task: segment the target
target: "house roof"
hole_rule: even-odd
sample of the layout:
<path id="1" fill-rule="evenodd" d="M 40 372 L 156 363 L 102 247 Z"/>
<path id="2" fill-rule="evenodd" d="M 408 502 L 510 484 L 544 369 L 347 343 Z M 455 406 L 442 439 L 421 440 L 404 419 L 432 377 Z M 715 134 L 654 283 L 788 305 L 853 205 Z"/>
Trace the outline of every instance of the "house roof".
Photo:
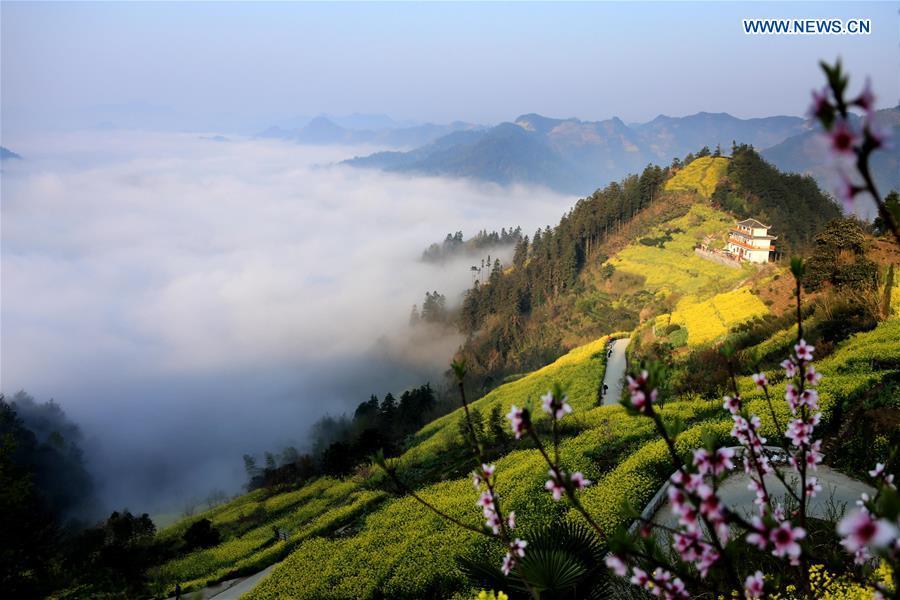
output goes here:
<path id="1" fill-rule="evenodd" d="M 749 227 L 770 229 L 772 227 L 764 224 L 757 220 L 752 218 L 749 218 L 744 220 L 737 223 L 737 224 Z"/>

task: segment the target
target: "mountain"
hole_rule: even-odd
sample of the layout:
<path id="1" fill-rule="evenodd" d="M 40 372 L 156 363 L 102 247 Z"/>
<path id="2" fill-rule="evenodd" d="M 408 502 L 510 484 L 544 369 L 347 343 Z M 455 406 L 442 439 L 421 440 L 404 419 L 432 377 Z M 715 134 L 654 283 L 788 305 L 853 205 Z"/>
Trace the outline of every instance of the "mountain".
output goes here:
<path id="1" fill-rule="evenodd" d="M 4 147 L 0 146 L 0 160 L 22 160 L 22 156 Z"/>
<path id="2" fill-rule="evenodd" d="M 742 120 L 724 113 L 699 113 L 685 117 L 660 116 L 648 123 L 628 125 L 618 118 L 596 121 L 583 121 L 575 118 L 557 119 L 535 114 L 521 115 L 511 123 L 501 123 L 474 136 L 441 138 L 432 143 L 404 153 L 379 153 L 346 161 L 349 165 L 417 174 L 469 177 L 503 184 L 517 182 L 542 184 L 566 193 L 584 194 L 653 162 L 667 164 L 674 158 L 680 158 L 705 146 L 729 148 L 733 142 L 752 144 L 757 147 L 769 147 L 805 130 L 803 119 L 783 116 Z"/>
<path id="3" fill-rule="evenodd" d="M 749 144 L 757 148 L 767 148 L 781 142 L 790 136 L 798 134 L 806 130 L 807 126 L 804 120 L 798 117 L 780 116 L 762 118 L 740 119 L 725 113 L 713 113 L 702 112 L 681 118 L 660 115 L 648 123 L 633 127 L 657 158 L 667 162 L 676 156 L 683 156 L 688 152 L 695 151 L 703 146 L 729 148 L 733 142 Z"/>
<path id="4" fill-rule="evenodd" d="M 427 145 L 439 138 L 460 131 L 474 131 L 482 128 L 477 125 L 458 121 L 443 125 L 429 123 L 417 125 L 408 125 L 395 122 L 387 117 L 375 115 L 352 115 L 336 119 L 325 116 L 319 116 L 312 119 L 302 127 L 294 129 L 277 126 L 273 126 L 259 133 L 255 137 L 294 141 L 298 143 L 316 145 L 323 144 L 373 144 L 391 148 L 412 147 Z M 365 125 L 373 128 L 357 128 Z"/>
<path id="5" fill-rule="evenodd" d="M 833 179 L 833 171 L 827 158 L 827 150 L 821 142 L 817 130 L 809 129 L 789 138 L 761 152 L 764 158 L 783 170 L 812 175 L 824 189 L 831 189 L 836 183 Z M 886 150 L 877 152 L 872 155 L 872 169 L 875 182 L 884 196 L 891 190 L 900 190 L 900 146 L 894 144 Z M 881 110 L 876 113 L 876 121 L 882 127 L 890 131 L 894 140 L 900 139 L 900 104 L 896 107 Z M 875 208 L 871 202 L 857 202 L 855 209 L 860 216 L 867 218 L 874 216 Z"/>

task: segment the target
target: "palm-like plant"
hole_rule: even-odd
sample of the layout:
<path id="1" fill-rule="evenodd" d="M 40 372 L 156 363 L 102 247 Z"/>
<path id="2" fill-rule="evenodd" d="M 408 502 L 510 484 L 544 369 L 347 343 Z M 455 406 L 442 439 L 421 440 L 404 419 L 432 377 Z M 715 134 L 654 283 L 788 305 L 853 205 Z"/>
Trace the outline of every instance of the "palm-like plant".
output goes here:
<path id="1" fill-rule="evenodd" d="M 520 570 L 507 576 L 497 567 L 494 560 L 485 560 L 483 556 L 475 558 L 461 557 L 456 559 L 461 569 L 477 587 L 504 591 L 512 598 L 532 597 L 535 593 L 545 600 L 609 598 L 609 573 L 603 564 L 607 548 L 594 531 L 579 523 L 568 521 L 556 521 L 527 530 L 528 553 L 520 560 Z"/>

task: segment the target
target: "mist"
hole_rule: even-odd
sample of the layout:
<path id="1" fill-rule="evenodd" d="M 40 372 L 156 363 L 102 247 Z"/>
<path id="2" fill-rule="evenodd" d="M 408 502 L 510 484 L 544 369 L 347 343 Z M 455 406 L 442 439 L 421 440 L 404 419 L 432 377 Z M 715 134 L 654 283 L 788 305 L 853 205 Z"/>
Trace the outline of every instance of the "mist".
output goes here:
<path id="1" fill-rule="evenodd" d="M 370 396 L 439 380 L 461 339 L 455 335 L 409 338 L 408 315 L 427 290 L 438 290 L 454 303 L 472 282 L 468 261 L 433 265 L 419 261 L 423 249 L 452 231 L 521 226 L 525 232 L 556 221 L 574 200 L 543 189 L 498 186 L 435 178 L 408 178 L 336 165 L 340 160 L 373 148 L 323 148 L 248 139 L 216 141 L 192 134 L 95 131 L 9 140 L 25 159 L 2 165 L 2 391 L 9 395 L 22 388 L 40 400 L 55 399 L 84 430 L 88 465 L 96 475 L 104 508 L 128 506 L 138 510 L 169 510 L 216 487 L 236 492 L 243 480 L 241 455 L 293 445 L 303 449 L 310 426 L 320 415 L 346 412 Z"/>

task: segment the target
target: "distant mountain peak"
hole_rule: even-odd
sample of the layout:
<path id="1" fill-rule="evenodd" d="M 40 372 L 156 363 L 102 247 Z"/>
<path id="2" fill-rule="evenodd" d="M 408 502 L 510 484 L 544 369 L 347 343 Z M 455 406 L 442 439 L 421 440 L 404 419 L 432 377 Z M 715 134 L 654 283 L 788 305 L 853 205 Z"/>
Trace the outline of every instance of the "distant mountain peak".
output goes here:
<path id="1" fill-rule="evenodd" d="M 12 151 L 5 147 L 0 146 L 0 160 L 22 160 L 22 156 Z"/>

